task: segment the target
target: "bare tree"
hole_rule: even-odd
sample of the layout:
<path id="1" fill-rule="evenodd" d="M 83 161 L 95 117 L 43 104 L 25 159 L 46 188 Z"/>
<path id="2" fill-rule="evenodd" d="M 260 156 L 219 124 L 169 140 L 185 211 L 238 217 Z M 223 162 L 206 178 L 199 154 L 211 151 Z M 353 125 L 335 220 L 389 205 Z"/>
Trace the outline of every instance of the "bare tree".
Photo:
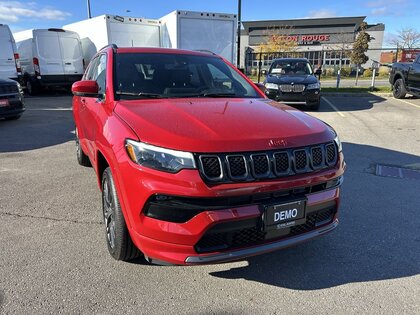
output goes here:
<path id="1" fill-rule="evenodd" d="M 404 49 L 410 49 L 414 48 L 418 45 L 420 45 L 420 32 L 413 28 L 409 27 L 410 28 L 403 28 L 398 31 L 397 34 L 390 34 L 389 38 L 387 40 L 388 43 Z"/>
<path id="2" fill-rule="evenodd" d="M 339 52 L 339 70 L 341 71 L 343 64 L 343 58 L 345 58 L 347 53 L 352 49 L 352 40 L 350 33 L 340 32 L 338 33 L 330 35 L 331 41 L 335 42 L 335 44 L 330 44 L 326 50 L 329 50 Z"/>

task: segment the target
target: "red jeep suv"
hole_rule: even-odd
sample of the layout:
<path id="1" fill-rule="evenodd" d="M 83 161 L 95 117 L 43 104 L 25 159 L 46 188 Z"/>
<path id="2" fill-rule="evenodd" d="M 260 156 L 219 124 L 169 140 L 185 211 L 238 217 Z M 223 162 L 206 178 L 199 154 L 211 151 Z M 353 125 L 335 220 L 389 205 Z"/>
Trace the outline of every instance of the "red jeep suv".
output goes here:
<path id="1" fill-rule="evenodd" d="M 340 140 L 334 130 L 321 121 L 293 108 L 278 103 L 265 97 L 264 93 L 233 66 L 221 57 L 201 52 L 151 48 L 120 48 L 110 45 L 101 50 L 90 63 L 82 80 L 73 84 L 73 111 L 76 128 L 77 160 L 83 166 L 93 165 L 102 194 L 104 224 L 109 253 L 117 260 L 131 260 L 143 254 L 147 261 L 159 264 L 193 265 L 230 261 L 276 250 L 308 240 L 334 230 L 338 223 L 339 193 L 345 167 Z"/>

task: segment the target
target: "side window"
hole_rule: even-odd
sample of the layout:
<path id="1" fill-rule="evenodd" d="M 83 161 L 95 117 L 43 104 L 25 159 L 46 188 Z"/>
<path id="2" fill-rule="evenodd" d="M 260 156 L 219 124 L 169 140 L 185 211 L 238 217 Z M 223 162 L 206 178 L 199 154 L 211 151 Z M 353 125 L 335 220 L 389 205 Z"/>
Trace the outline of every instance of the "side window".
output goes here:
<path id="1" fill-rule="evenodd" d="M 95 69 L 96 64 L 98 60 L 97 56 L 95 59 L 94 59 L 90 62 L 88 67 L 85 73 L 84 80 L 92 80 Z"/>
<path id="2" fill-rule="evenodd" d="M 107 57 L 106 59 L 106 54 L 102 54 L 99 58 L 95 68 L 94 73 L 92 79 L 96 81 L 99 87 L 99 93 L 105 93 L 106 83 L 106 63 Z"/>

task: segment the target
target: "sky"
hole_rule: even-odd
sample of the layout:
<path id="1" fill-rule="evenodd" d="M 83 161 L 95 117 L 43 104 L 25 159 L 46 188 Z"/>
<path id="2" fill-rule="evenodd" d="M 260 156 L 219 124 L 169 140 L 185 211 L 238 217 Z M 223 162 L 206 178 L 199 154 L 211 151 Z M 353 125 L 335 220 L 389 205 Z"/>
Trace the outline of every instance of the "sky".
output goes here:
<path id="1" fill-rule="evenodd" d="M 349 16 L 367 16 L 366 21 L 370 24 L 385 23 L 385 37 L 389 33 L 396 33 L 403 28 L 413 28 L 420 32 L 420 6 L 418 0 L 376 0 L 326 1 L 322 0 L 312 1 L 301 0 L 296 2 L 290 1 L 268 1 L 242 0 L 242 21 L 261 20 L 273 20 Z M 13 32 L 34 28 L 43 28 L 58 27 L 87 18 L 87 0 L 57 1 L 48 0 L 26 1 L 0 1 L 0 24 L 8 24 Z M 159 18 L 175 10 L 183 10 L 224 13 L 238 13 L 238 0 L 149 0 L 145 1 L 139 0 L 90 0 L 92 16 L 107 14 L 155 19 Z"/>

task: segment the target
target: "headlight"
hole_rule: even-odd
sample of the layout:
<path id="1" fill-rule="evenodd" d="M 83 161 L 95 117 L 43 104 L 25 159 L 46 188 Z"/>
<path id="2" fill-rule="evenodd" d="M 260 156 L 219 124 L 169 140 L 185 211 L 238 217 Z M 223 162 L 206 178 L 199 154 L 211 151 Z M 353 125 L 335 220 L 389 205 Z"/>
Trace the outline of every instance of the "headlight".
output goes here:
<path id="1" fill-rule="evenodd" d="M 265 87 L 268 89 L 271 89 L 278 90 L 278 85 L 273 83 L 265 83 Z"/>
<path id="2" fill-rule="evenodd" d="M 342 144 L 337 134 L 335 138 L 334 137 L 334 142 L 335 142 L 338 148 L 338 152 L 342 152 Z"/>
<path id="3" fill-rule="evenodd" d="M 309 84 L 307 86 L 308 91 L 310 89 L 320 89 L 320 84 L 318 81 L 317 83 Z"/>
<path id="4" fill-rule="evenodd" d="M 127 139 L 126 142 L 126 149 L 129 156 L 132 161 L 140 165 L 150 168 L 171 173 L 175 173 L 183 169 L 195 169 L 196 165 L 194 159 L 193 154 L 189 152 L 178 151 L 154 146 L 139 142 Z"/>

